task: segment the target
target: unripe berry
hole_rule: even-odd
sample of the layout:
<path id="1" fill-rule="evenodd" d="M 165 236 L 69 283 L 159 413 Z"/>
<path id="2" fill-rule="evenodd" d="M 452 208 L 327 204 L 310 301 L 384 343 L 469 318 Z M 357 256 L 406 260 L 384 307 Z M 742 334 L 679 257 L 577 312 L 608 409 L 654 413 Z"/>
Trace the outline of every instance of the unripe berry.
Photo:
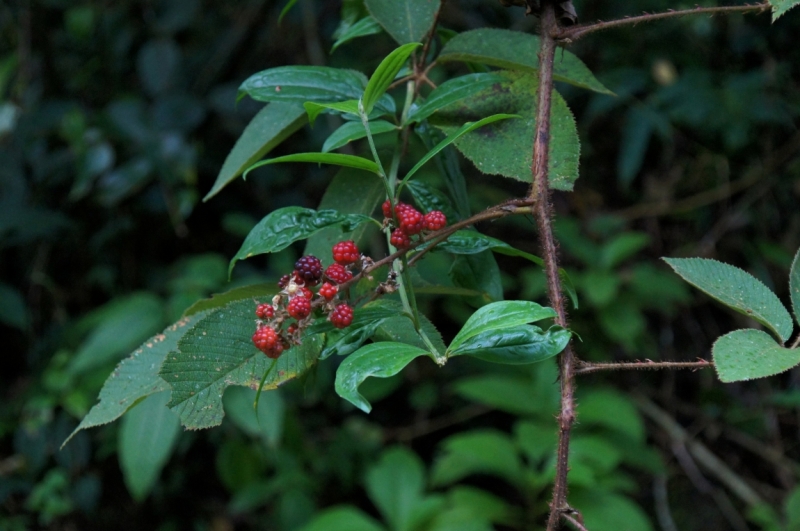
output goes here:
<path id="1" fill-rule="evenodd" d="M 311 312 L 311 304 L 309 300 L 304 297 L 295 297 L 287 304 L 287 311 L 290 316 L 298 320 L 301 320 L 309 316 Z"/>
<path id="2" fill-rule="evenodd" d="M 409 247 L 411 242 L 407 234 L 401 229 L 397 228 L 391 233 L 390 242 L 392 245 L 398 249 L 405 249 Z"/>
<path id="3" fill-rule="evenodd" d="M 329 301 L 333 299 L 336 295 L 338 291 L 338 286 L 327 282 L 326 282 L 319 288 L 319 295 Z"/>
<path id="4" fill-rule="evenodd" d="M 347 327 L 352 323 L 353 317 L 353 309 L 346 303 L 341 303 L 332 311 L 329 317 L 330 322 L 337 328 L 341 329 Z"/>
<path id="5" fill-rule="evenodd" d="M 443 212 L 436 210 L 430 212 L 424 216 L 424 224 L 426 229 L 431 231 L 435 231 L 440 230 L 447 225 L 447 220 L 445 215 Z"/>
<path id="6" fill-rule="evenodd" d="M 280 347 L 279 351 L 275 357 L 279 356 L 283 349 L 277 333 L 271 326 L 260 326 L 255 332 L 252 337 L 252 340 L 255 346 L 269 357 L 273 357 L 272 354 Z"/>
<path id="7" fill-rule="evenodd" d="M 343 265 L 346 265 L 354 263 L 358 261 L 360 257 L 360 252 L 357 246 L 353 240 L 348 240 L 337 243 L 333 246 L 332 251 L 333 257 L 336 262 Z"/>
<path id="8" fill-rule="evenodd" d="M 274 308 L 269 304 L 264 303 L 257 306 L 256 312 L 256 316 L 260 319 L 265 320 L 272 319 L 274 316 Z"/>
<path id="9" fill-rule="evenodd" d="M 424 216 L 418 211 L 412 208 L 410 208 L 397 214 L 400 228 L 408 235 L 418 234 L 424 227 Z"/>
<path id="10" fill-rule="evenodd" d="M 301 288 L 301 292 L 304 297 L 309 300 L 312 300 L 314 295 L 312 291 L 306 287 L 302 287 L 304 288 Z"/>
<path id="11" fill-rule="evenodd" d="M 341 284 L 347 282 L 353 278 L 353 274 L 342 265 L 337 263 L 334 263 L 327 268 L 325 272 L 325 276 L 332 281 L 337 284 Z"/>
<path id="12" fill-rule="evenodd" d="M 392 217 L 391 206 L 391 202 L 388 198 L 382 205 L 382 211 L 385 218 L 390 218 Z"/>

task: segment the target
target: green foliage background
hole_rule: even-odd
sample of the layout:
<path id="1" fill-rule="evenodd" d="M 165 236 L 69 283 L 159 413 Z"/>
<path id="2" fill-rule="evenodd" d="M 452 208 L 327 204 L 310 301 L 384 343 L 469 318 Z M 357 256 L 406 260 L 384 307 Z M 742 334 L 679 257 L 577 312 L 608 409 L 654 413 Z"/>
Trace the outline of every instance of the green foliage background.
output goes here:
<path id="1" fill-rule="evenodd" d="M 442 370 L 415 361 L 401 376 L 366 383 L 360 390 L 374 407 L 368 417 L 334 395 L 334 364 L 326 363 L 302 380 L 263 395 L 256 422 L 250 389 L 231 388 L 223 396 L 226 416 L 220 429 L 182 433 L 173 418 L 155 418 L 167 396 L 154 393 L 118 422 L 78 433 L 62 450 L 58 448 L 94 403 L 101 385 L 118 362 L 182 315 L 196 300 L 233 287 L 275 280 L 290 269 L 302 248 L 240 262 L 228 284 L 227 265 L 252 227 L 269 212 L 284 206 L 318 207 L 334 169 L 287 165 L 262 167 L 202 204 L 235 141 L 263 104 L 236 97 L 238 85 L 256 71 L 291 64 L 329 65 L 370 72 L 396 44 L 383 33 L 342 44 L 330 55 L 342 3 L 301 0 L 277 23 L 284 3 L 262 0 L 221 3 L 183 0 L 100 2 L 40 0 L 0 5 L 0 323 L 6 356 L 0 376 L 0 529 L 144 529 L 270 529 L 533 529 L 545 514 L 555 438 L 556 376 L 553 364 L 505 368 L 459 358 Z M 686 18 L 599 33 L 569 47 L 617 97 L 557 85 L 576 117 L 581 144 L 581 175 L 572 192 L 554 195 L 562 256 L 582 304 L 570 313 L 580 355 L 594 361 L 635 359 L 676 360 L 707 358 L 714 338 L 753 323 L 693 292 L 657 257 L 698 256 L 718 259 L 747 269 L 788 302 L 787 271 L 800 241 L 800 139 L 797 128 L 800 111 L 800 17 L 791 11 L 771 25 L 769 15 Z M 590 517 L 590 530 L 669 528 L 662 510 L 668 506 L 676 529 L 799 529 L 800 372 L 796 369 L 772 379 L 726 386 L 711 373 L 623 373 L 581 377 L 570 499 Z M 531 31 L 535 21 L 489 0 L 449 2 L 441 26 L 458 32 L 486 26 Z M 544 301 L 543 275 L 523 259 L 499 256 L 505 297 Z M 524 183 L 480 174 L 464 159 L 473 211 L 526 191 Z M 449 342 L 472 309 L 462 299 L 424 297 L 422 306 Z M 682 7 L 662 0 L 641 0 L 612 6 L 575 1 L 582 22 Z M 755 494 L 747 499 L 701 463 L 704 483 L 687 463 L 695 444 L 705 445 Z M 273 151 L 275 156 L 316 150 L 339 123 L 325 115 Z M 538 252 L 532 221 L 514 218 L 480 228 L 521 250 Z M 450 265 L 433 252 L 419 275 L 431 279 Z M 151 453 L 137 443 L 136 435 L 152 428 L 161 442 Z M 676 445 L 675 425 L 685 426 L 691 442 Z M 655 421 L 654 402 L 677 424 Z M 435 174 L 422 172 L 421 181 L 438 187 Z M 446 63 L 448 73 L 467 73 L 458 63 Z"/>

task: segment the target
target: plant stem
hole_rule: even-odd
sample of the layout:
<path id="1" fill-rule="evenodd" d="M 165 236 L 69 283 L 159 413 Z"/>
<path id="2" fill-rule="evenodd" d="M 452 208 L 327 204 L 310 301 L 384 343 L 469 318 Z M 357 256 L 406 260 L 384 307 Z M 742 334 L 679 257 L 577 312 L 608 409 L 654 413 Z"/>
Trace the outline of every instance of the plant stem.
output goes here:
<path id="1" fill-rule="evenodd" d="M 590 33 L 625 25 L 634 25 L 639 23 L 696 14 L 710 14 L 743 12 L 763 12 L 769 10 L 771 6 L 766 2 L 756 4 L 739 6 L 705 7 L 698 7 L 682 10 L 671 10 L 661 13 L 654 13 L 608 21 L 602 21 L 591 24 L 580 25 L 558 29 L 553 35 L 556 40 L 569 42 L 574 41 Z"/>
<path id="2" fill-rule="evenodd" d="M 589 374 L 594 372 L 620 370 L 633 370 L 690 369 L 694 370 L 713 367 L 713 361 L 699 360 L 695 362 L 654 362 L 650 360 L 615 363 L 597 363 L 578 360 L 574 372 L 575 375 Z"/>
<path id="3" fill-rule="evenodd" d="M 534 201 L 536 218 L 547 280 L 549 301 L 556 313 L 555 324 L 568 328 L 563 295 L 558 271 L 557 250 L 552 230 L 552 208 L 549 198 L 548 169 L 548 154 L 550 142 L 550 116 L 553 85 L 553 69 L 556 45 L 553 35 L 558 29 L 554 0 L 542 0 L 541 5 L 541 21 L 539 61 L 540 65 L 537 95 L 536 127 L 533 146 L 532 179 L 530 199 Z M 570 343 L 560 355 L 561 409 L 558 417 L 559 431 L 555 479 L 547 530 L 554 531 L 560 528 L 562 516 L 569 508 L 567 500 L 567 483 L 569 448 L 571 429 L 575 419 L 575 405 L 574 396 L 575 388 L 574 373 L 575 357 Z"/>

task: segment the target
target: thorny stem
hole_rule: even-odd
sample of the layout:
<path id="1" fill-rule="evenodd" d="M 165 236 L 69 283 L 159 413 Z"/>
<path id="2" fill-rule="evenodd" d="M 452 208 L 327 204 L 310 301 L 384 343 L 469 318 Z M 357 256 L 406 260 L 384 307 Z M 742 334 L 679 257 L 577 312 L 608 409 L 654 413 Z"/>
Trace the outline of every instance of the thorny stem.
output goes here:
<path id="1" fill-rule="evenodd" d="M 564 520 L 565 520 L 573 525 L 577 529 L 580 531 L 588 531 L 586 527 L 576 519 L 568 514 L 564 513 L 563 516 Z"/>
<path id="2" fill-rule="evenodd" d="M 633 25 L 643 22 L 649 22 L 662 19 L 698 14 L 710 14 L 742 12 L 763 12 L 769 10 L 771 6 L 766 2 L 756 4 L 737 6 L 705 7 L 698 7 L 682 10 L 671 10 L 661 13 L 647 13 L 643 15 L 608 21 L 602 21 L 591 24 L 587 24 L 558 29 L 552 36 L 558 41 L 572 42 L 590 33 L 611 28 L 627 25 Z"/>
<path id="3" fill-rule="evenodd" d="M 656 362 L 649 360 L 639 361 L 615 363 L 597 363 L 578 360 L 574 372 L 575 375 L 580 375 L 603 371 L 624 370 L 652 370 L 671 369 L 675 370 L 686 369 L 692 369 L 694 370 L 713 367 L 713 362 L 701 359 L 695 362 Z"/>

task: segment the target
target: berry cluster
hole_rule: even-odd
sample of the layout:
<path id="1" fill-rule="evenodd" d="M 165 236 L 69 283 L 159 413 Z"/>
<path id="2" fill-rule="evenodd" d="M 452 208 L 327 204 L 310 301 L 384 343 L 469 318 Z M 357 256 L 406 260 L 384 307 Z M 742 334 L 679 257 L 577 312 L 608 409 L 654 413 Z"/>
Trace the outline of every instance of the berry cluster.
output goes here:
<path id="1" fill-rule="evenodd" d="M 353 268 L 362 268 L 371 261 L 367 257 L 363 257 L 354 241 L 348 240 L 335 244 L 332 251 L 335 262 L 323 270 L 322 262 L 316 257 L 310 255 L 301 257 L 295 264 L 294 271 L 289 275 L 284 275 L 277 284 L 281 290 L 273 299 L 271 303 L 257 303 L 255 314 L 258 319 L 252 341 L 257 348 L 270 358 L 276 359 L 293 345 L 300 344 L 303 330 L 313 321 L 315 312 L 322 315 L 327 314 L 329 321 L 338 329 L 349 327 L 353 319 L 353 308 L 346 302 L 338 300 L 339 285 L 345 283 L 353 278 Z M 323 282 L 315 294 L 310 288 L 318 285 Z M 294 320 L 284 330 L 283 325 L 290 319 Z"/>
<path id="2" fill-rule="evenodd" d="M 392 232 L 390 238 L 391 244 L 398 249 L 407 249 L 411 244 L 411 236 L 416 235 L 424 231 L 439 231 L 447 225 L 446 216 L 440 211 L 434 210 L 424 215 L 412 206 L 402 202 L 397 202 L 394 208 L 394 218 L 396 218 L 396 226 Z M 387 199 L 382 206 L 382 210 L 387 223 L 393 222 L 391 202 Z"/>

